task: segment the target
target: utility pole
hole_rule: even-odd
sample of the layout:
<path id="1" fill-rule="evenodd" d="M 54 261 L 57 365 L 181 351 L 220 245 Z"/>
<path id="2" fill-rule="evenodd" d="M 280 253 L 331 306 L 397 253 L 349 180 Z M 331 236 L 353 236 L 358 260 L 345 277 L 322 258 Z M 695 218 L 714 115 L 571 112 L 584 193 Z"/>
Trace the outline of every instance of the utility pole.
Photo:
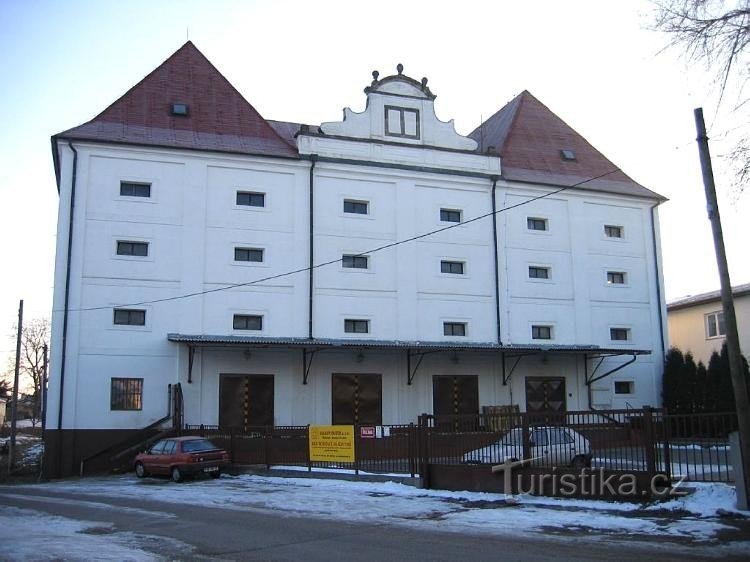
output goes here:
<path id="1" fill-rule="evenodd" d="M 14 462 L 15 444 L 16 446 L 17 409 L 19 380 L 23 319 L 23 300 L 20 300 L 19 306 L 16 349 L 15 366 L 14 382 L 11 407 L 11 430 L 9 446 L 8 467 L 8 473 L 12 472 Z"/>
<path id="2" fill-rule="evenodd" d="M 40 411 L 43 440 L 46 427 L 47 391 L 48 371 L 48 348 L 47 344 L 43 344 L 43 361 L 42 378 L 40 388 L 41 397 L 40 395 L 41 412 Z"/>
<path id="3" fill-rule="evenodd" d="M 735 311 L 722 230 L 709 149 L 702 108 L 696 108 L 694 112 L 702 173 L 707 203 L 708 217 L 711 223 L 721 288 L 721 296 L 726 334 L 726 341 L 732 382 L 737 412 L 740 443 L 740 450 L 745 481 L 746 503 L 750 498 L 750 471 L 750 411 L 747 382 L 744 377 L 742 357 L 740 349 Z"/>

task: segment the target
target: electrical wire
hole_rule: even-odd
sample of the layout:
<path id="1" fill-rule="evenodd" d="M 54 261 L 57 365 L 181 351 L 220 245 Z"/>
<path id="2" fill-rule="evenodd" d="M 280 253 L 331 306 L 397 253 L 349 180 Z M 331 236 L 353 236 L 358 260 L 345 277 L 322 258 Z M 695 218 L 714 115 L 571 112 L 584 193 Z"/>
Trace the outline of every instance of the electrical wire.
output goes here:
<path id="1" fill-rule="evenodd" d="M 68 309 L 68 312 L 84 312 L 110 309 L 114 308 L 140 306 L 180 300 L 262 283 L 335 264 L 342 262 L 343 257 L 332 260 L 315 264 L 311 267 L 300 268 L 246 282 L 231 284 L 215 288 L 167 297 L 124 304 Z M 544 194 L 536 196 L 516 204 L 463 221 L 364 251 L 353 255 L 358 256 L 365 256 L 394 247 L 428 237 L 448 230 L 484 219 L 493 215 L 508 211 L 580 186 L 584 184 L 618 172 L 620 168 L 615 168 L 607 172 L 571 185 L 564 186 Z M 57 309 L 52 312 L 61 312 L 61 309 Z"/>

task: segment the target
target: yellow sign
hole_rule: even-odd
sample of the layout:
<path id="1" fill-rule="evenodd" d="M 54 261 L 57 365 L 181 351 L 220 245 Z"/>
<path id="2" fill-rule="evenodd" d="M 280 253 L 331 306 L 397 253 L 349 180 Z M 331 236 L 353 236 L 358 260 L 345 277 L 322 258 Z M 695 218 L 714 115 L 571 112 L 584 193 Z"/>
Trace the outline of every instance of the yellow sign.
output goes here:
<path id="1" fill-rule="evenodd" d="M 310 461 L 355 462 L 354 439 L 354 425 L 333 425 L 331 426 L 309 426 L 309 445 Z"/>

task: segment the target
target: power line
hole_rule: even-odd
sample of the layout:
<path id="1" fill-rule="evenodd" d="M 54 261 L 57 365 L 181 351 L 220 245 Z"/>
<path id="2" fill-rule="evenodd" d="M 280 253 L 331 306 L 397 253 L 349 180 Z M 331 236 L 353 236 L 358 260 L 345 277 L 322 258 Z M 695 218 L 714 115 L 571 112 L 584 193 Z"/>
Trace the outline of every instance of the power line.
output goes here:
<path id="1" fill-rule="evenodd" d="M 106 310 L 116 307 L 126 307 L 147 305 L 180 300 L 257 284 L 320 268 L 341 262 L 343 257 L 332 260 L 274 275 L 246 282 L 227 285 L 211 289 L 156 299 L 131 303 L 73 309 L 68 309 L 69 312 L 83 312 L 101 310 Z M 525 201 L 457 223 L 443 227 L 355 254 L 355 256 L 366 256 L 384 250 L 431 236 L 448 230 L 484 219 L 493 215 L 508 211 L 554 195 L 566 190 L 571 189 L 620 171 L 618 167 L 604 173 L 568 186 L 564 186 L 550 192 L 533 197 Z M 53 312 L 62 312 L 59 308 Z"/>

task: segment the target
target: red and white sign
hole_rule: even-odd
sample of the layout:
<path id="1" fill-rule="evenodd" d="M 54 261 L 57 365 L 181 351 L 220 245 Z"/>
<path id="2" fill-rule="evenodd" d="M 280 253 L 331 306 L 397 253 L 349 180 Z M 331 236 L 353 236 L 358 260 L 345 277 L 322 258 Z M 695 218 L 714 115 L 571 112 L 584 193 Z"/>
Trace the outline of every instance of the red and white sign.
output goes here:
<path id="1" fill-rule="evenodd" d="M 371 426 L 362 426 L 360 429 L 360 434 L 361 438 L 375 438 L 376 436 L 376 428 Z"/>

